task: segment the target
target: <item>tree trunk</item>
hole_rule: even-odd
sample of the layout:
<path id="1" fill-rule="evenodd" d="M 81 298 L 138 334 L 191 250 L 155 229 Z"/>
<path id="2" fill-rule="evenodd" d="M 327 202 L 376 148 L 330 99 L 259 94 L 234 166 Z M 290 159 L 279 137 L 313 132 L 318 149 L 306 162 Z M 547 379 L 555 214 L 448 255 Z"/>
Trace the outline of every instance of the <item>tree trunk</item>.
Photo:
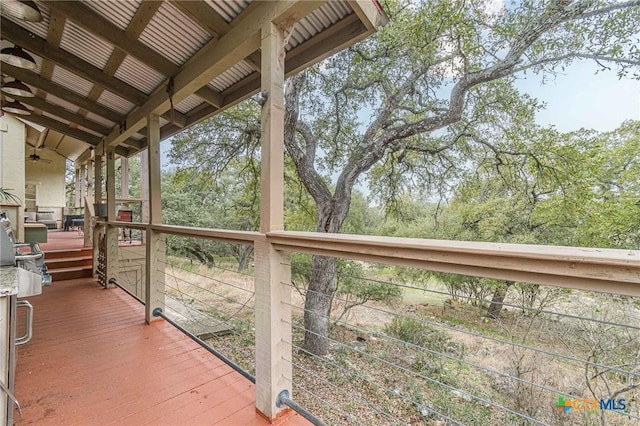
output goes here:
<path id="1" fill-rule="evenodd" d="M 504 284 L 498 286 L 495 290 L 492 299 L 491 303 L 487 310 L 487 317 L 494 319 L 499 319 L 500 315 L 507 292 L 509 287 L 515 283 L 512 281 L 505 281 Z"/>
<path id="2" fill-rule="evenodd" d="M 305 332 L 303 348 L 315 355 L 320 356 L 327 355 L 329 346 L 328 342 L 329 320 L 332 301 L 337 287 L 336 272 L 336 259 L 322 256 L 313 256 L 312 261 L 312 267 L 308 290 L 305 299 L 305 307 L 304 324 Z"/>
<path id="3" fill-rule="evenodd" d="M 251 258 L 251 254 L 253 253 L 253 246 L 246 246 L 238 249 L 237 253 L 238 267 L 238 272 L 244 272 L 248 268 L 249 262 Z"/>

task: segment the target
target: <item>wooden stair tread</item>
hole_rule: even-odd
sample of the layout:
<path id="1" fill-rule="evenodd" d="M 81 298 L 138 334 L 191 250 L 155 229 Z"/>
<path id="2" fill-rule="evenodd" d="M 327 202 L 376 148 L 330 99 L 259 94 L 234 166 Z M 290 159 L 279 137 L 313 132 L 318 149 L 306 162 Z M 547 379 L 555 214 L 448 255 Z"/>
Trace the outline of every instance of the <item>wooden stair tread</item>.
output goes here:
<path id="1" fill-rule="evenodd" d="M 45 262 L 48 263 L 58 263 L 76 261 L 81 261 L 92 260 L 93 256 L 70 257 L 64 257 L 48 259 L 47 258 L 45 253 Z"/>
<path id="2" fill-rule="evenodd" d="M 94 266 L 90 265 L 81 265 L 76 267 L 75 267 L 51 269 L 50 267 L 48 270 L 49 274 L 63 273 L 66 272 L 73 272 L 87 270 L 92 270 Z"/>

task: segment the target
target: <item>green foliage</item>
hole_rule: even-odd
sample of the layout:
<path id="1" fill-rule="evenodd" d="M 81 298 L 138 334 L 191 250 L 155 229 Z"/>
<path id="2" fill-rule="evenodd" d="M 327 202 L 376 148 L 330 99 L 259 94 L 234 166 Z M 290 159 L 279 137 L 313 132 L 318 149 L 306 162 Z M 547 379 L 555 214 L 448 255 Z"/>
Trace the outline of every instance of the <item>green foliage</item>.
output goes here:
<path id="1" fill-rule="evenodd" d="M 391 322 L 385 326 L 384 332 L 389 335 L 405 342 L 425 348 L 437 351 L 442 351 L 451 341 L 451 337 L 445 332 L 426 325 L 420 321 L 407 317 L 395 316 Z"/>
<path id="2" fill-rule="evenodd" d="M 21 204 L 19 197 L 18 197 L 12 193 L 11 194 L 12 189 L 4 188 L 0 187 L 0 200 L 10 202 L 10 203 Z"/>

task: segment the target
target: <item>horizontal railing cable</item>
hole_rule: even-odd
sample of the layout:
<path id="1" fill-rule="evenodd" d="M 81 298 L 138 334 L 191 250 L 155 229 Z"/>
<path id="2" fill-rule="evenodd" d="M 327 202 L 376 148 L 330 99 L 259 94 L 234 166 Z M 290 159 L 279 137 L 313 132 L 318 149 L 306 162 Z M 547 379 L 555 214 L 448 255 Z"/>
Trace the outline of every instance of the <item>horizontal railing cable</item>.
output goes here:
<path id="1" fill-rule="evenodd" d="M 281 320 L 285 323 L 296 329 L 310 333 L 319 337 L 323 337 L 339 346 L 358 353 L 372 360 L 377 361 L 415 377 L 421 378 L 431 383 L 448 389 L 452 391 L 456 391 L 470 398 L 485 404 L 493 406 L 501 410 L 521 418 L 540 425 L 548 425 L 548 424 L 525 414 L 518 412 L 498 403 L 486 399 L 473 394 L 462 389 L 457 388 L 432 378 L 408 369 L 400 365 L 350 346 L 329 337 L 322 336 L 310 330 L 287 321 Z"/>
<path id="2" fill-rule="evenodd" d="M 231 303 L 246 306 L 248 302 L 252 300 L 254 296 L 254 292 L 251 292 L 251 296 L 244 302 L 239 302 L 233 299 L 221 294 L 217 293 L 212 290 L 198 285 L 193 283 L 194 282 L 189 281 L 184 278 L 178 277 L 174 275 L 168 275 L 176 280 L 183 282 L 193 287 L 208 293 L 225 300 Z M 162 273 L 164 271 L 157 271 Z M 219 283 L 222 281 L 218 281 Z M 248 308 L 252 309 L 251 307 Z"/>
<path id="3" fill-rule="evenodd" d="M 443 328 L 455 332 L 466 334 L 504 344 L 562 359 L 604 369 L 622 374 L 640 378 L 640 372 L 635 372 L 626 370 L 613 366 L 609 366 L 599 363 L 581 359 L 570 355 L 552 352 L 546 350 L 491 336 L 465 329 L 452 326 L 445 324 L 428 321 L 418 317 L 406 315 L 376 307 L 368 305 L 361 305 L 361 307 L 390 315 L 417 321 L 423 324 L 438 328 Z M 314 292 L 320 294 L 324 293 L 306 289 L 306 291 Z M 346 300 L 334 297 L 334 300 Z M 292 284 L 286 283 L 281 284 L 292 286 Z"/>
<path id="4" fill-rule="evenodd" d="M 398 338 L 394 336 L 381 332 L 374 332 L 394 342 L 441 357 L 445 358 L 458 363 L 469 366 L 483 372 L 498 375 L 525 384 L 530 385 L 545 391 L 571 398 L 578 398 L 578 396 L 555 389 L 550 388 L 540 384 L 496 370 L 454 356 L 443 352 L 439 352 Z M 335 323 L 343 324 L 351 329 L 360 331 L 364 333 L 370 333 L 374 330 L 367 329 L 343 320 L 334 320 Z M 301 307 L 282 302 L 293 308 L 303 310 Z"/>
<path id="5" fill-rule="evenodd" d="M 215 310 L 221 314 L 226 316 L 229 319 L 220 319 L 211 317 L 223 324 L 231 326 L 236 326 L 231 321 L 236 321 L 242 324 L 247 327 L 252 328 L 253 326 L 249 323 L 237 317 L 219 310 L 217 308 L 200 301 L 203 305 L 207 307 Z M 205 313 L 194 307 L 184 302 L 184 300 L 176 298 L 165 292 L 164 295 L 182 306 L 191 312 L 196 312 L 201 315 L 206 315 Z M 179 314 L 179 312 L 174 309 L 173 310 Z"/>
<path id="6" fill-rule="evenodd" d="M 354 376 L 361 380 L 389 393 L 395 394 L 394 390 L 388 388 L 383 385 L 352 370 L 349 370 L 342 366 L 326 358 L 318 356 L 307 350 L 291 342 L 281 340 L 285 343 L 289 345 L 293 348 L 324 363 L 344 372 L 345 375 Z M 439 417 L 454 423 L 460 425 L 456 420 L 438 411 L 428 407 L 428 410 Z M 401 393 L 398 396 L 402 399 L 417 406 L 422 405 L 417 401 L 412 399 Z M 373 404 L 370 401 L 369 404 Z"/>
<path id="7" fill-rule="evenodd" d="M 190 270 L 171 263 L 160 260 L 158 262 L 166 265 L 171 266 L 184 271 L 210 280 L 216 282 L 227 285 L 234 288 L 247 292 L 252 292 L 252 290 L 247 289 L 215 278 L 210 276 L 199 273 L 195 271 Z"/>
<path id="8" fill-rule="evenodd" d="M 511 304 L 508 302 L 501 302 L 500 305 L 534 313 L 540 313 L 550 315 L 554 315 L 577 320 L 583 320 L 616 327 L 632 329 L 640 331 L 640 326 L 631 324 L 614 323 L 614 322 L 565 313 L 553 311 L 520 305 Z M 352 279 L 391 285 L 401 288 L 452 297 L 449 292 L 430 289 L 422 287 L 418 287 L 400 283 L 387 281 L 374 278 L 364 277 L 341 273 L 335 273 L 339 277 L 348 278 Z M 466 295 L 457 295 L 454 297 L 462 299 L 489 304 L 493 301 L 490 300 Z M 314 268 L 307 268 L 311 271 L 320 269 Z M 292 265 L 285 263 L 281 265 L 290 266 Z"/>
<path id="9" fill-rule="evenodd" d="M 156 308 L 153 313 L 154 316 L 161 317 L 194 341 L 201 345 L 202 347 L 214 355 L 250 381 L 255 384 L 255 377 L 247 371 L 242 368 L 223 354 L 216 350 L 176 322 L 172 319 L 165 315 L 161 308 Z"/>

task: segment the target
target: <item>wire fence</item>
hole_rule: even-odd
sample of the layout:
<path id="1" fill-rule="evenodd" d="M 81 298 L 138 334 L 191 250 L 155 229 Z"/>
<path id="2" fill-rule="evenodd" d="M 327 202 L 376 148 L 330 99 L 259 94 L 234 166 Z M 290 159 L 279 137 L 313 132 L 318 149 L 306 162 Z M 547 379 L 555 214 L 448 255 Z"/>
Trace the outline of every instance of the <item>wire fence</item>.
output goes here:
<path id="1" fill-rule="evenodd" d="M 314 274 L 321 275 L 326 270 L 312 268 L 310 262 L 292 262 L 293 280 L 286 283 L 296 295 L 291 303 L 293 336 L 291 362 L 294 368 L 294 397 L 320 415 L 328 424 L 599 424 L 633 425 L 639 421 L 640 381 L 640 300 L 631 298 L 515 283 L 508 283 L 354 262 L 348 267 L 338 266 L 337 284 L 330 315 L 321 318 L 330 322 L 326 354 L 314 354 L 309 341 L 325 339 L 323 335 L 305 326 L 307 320 L 318 317 L 318 310 L 305 305 L 306 296 L 324 296 L 326 292 L 315 290 L 310 283 Z"/>
<path id="2" fill-rule="evenodd" d="M 282 359 L 293 368 L 293 399 L 329 425 L 358 424 L 372 425 L 399 424 L 456 425 L 492 424 L 635 425 L 640 419 L 640 300 L 628 297 L 466 277 L 361 262 L 337 260 L 336 289 L 328 313 L 321 312 L 307 301 L 328 296 L 322 288 L 314 287 L 314 277 L 327 271 L 315 268 L 306 256 L 293 254 L 291 281 L 281 283 L 292 292 L 291 302 L 281 301 L 293 311 L 291 320 L 284 320 L 292 330 L 292 340 L 284 342 L 292 350 Z M 206 254 L 190 255 L 177 249 L 187 244 L 205 250 L 205 244 L 191 237 L 167 237 L 166 244 L 159 246 L 156 268 L 164 281 L 161 293 L 166 315 L 249 372 L 255 374 L 254 288 L 252 263 L 229 256 L 212 255 L 220 246 Z M 119 279 L 137 295 L 145 279 L 133 270 L 144 270 L 146 262 L 143 247 L 120 247 L 124 258 Z M 328 322 L 328 334 L 323 334 L 314 324 Z"/>

